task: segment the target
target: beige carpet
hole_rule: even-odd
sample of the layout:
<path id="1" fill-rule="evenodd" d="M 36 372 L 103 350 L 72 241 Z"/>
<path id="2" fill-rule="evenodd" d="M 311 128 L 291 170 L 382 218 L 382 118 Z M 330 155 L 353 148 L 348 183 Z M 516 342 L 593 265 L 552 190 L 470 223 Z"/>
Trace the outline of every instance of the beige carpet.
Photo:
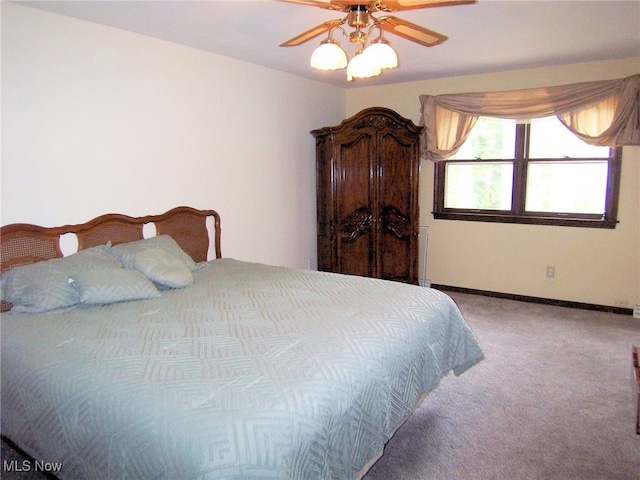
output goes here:
<path id="1" fill-rule="evenodd" d="M 634 414 L 631 393 L 631 345 L 640 343 L 640 321 L 628 316 L 505 300 L 451 292 L 479 339 L 488 358 L 459 377 L 448 376 L 426 400 L 390 441 L 384 455 L 365 476 L 365 480 L 472 480 L 569 479 L 592 480 L 640 480 L 640 436 L 635 435 Z M 46 477 L 32 472 L 4 472 L 5 460 L 14 459 L 21 462 L 23 458 L 3 442 L 1 478 L 5 480 L 40 480 Z"/>
<path id="2" fill-rule="evenodd" d="M 631 346 L 640 343 L 640 320 L 627 316 L 506 300 L 456 293 L 451 293 L 479 339 L 487 359 L 458 378 L 449 375 L 390 441 L 384 455 L 366 475 L 365 480 L 490 479 L 531 479 L 640 480 L 640 437 L 635 434 L 635 419 L 631 391 Z"/>

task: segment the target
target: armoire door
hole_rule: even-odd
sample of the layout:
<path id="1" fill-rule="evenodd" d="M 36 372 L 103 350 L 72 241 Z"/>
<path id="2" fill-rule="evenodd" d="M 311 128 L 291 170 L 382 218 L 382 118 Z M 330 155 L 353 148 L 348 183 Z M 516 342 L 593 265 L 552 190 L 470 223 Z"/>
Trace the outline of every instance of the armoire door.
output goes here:
<path id="1" fill-rule="evenodd" d="M 338 147 L 340 152 L 336 155 L 335 169 L 336 201 L 336 226 L 335 230 L 336 240 L 336 273 L 375 277 L 377 276 L 376 222 L 377 218 L 377 206 L 375 186 L 373 179 L 375 174 L 376 138 L 368 131 L 349 131 L 339 137 Z"/>
<path id="2" fill-rule="evenodd" d="M 417 197 L 418 167 L 417 157 L 419 153 L 415 135 L 409 135 L 403 130 L 381 131 L 377 139 L 378 159 L 378 173 L 377 178 L 380 203 L 378 215 L 379 221 L 379 261 L 378 270 L 380 278 L 415 283 L 417 279 L 418 201 Z"/>

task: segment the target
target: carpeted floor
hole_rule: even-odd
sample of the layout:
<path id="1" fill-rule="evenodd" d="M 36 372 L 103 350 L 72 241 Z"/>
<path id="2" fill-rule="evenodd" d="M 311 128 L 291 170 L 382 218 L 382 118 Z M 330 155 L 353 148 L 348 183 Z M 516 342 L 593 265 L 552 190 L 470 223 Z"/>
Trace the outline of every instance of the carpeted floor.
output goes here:
<path id="1" fill-rule="evenodd" d="M 629 316 L 512 301 L 465 294 L 451 293 L 479 338 L 487 359 L 458 378 L 448 376 L 389 442 L 385 454 L 366 475 L 365 480 L 490 479 L 527 479 L 640 480 L 640 436 L 635 435 L 635 419 L 631 391 L 631 346 L 640 343 L 640 321 Z"/>
<path id="2" fill-rule="evenodd" d="M 640 343 L 640 321 L 629 316 L 535 304 L 451 292 L 479 339 L 487 359 L 458 378 L 449 375 L 425 401 L 389 442 L 384 455 L 370 470 L 363 480 L 482 480 L 569 479 L 592 480 L 640 480 L 640 437 L 635 434 L 635 421 L 631 391 L 631 345 Z M 1 478 L 5 480 L 39 480 L 47 478 L 34 472 L 8 472 L 2 467 Z M 2 460 L 13 459 L 22 462 L 21 456 L 2 442 Z"/>

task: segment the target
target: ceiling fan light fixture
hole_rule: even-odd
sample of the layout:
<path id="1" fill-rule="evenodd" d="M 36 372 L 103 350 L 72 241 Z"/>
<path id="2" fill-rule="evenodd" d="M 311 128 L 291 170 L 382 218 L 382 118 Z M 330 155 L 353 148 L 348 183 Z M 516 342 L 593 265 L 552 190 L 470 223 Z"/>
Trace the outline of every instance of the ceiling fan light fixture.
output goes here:
<path id="1" fill-rule="evenodd" d="M 368 56 L 371 62 L 378 66 L 381 69 L 396 68 L 398 65 L 398 57 L 396 52 L 390 45 L 388 41 L 381 36 L 373 41 L 364 51 L 364 55 Z"/>
<path id="2" fill-rule="evenodd" d="M 381 73 L 381 69 L 371 61 L 371 58 L 364 54 L 364 50 L 359 50 L 349 62 L 347 68 L 347 80 L 350 81 L 356 78 L 368 78 L 380 75 Z"/>
<path id="3" fill-rule="evenodd" d="M 329 31 L 329 37 L 313 53 L 310 63 L 312 67 L 323 70 L 337 70 L 347 66 L 347 80 L 351 81 L 355 78 L 366 78 L 380 75 L 383 69 L 398 68 L 398 55 L 383 36 L 383 32 L 394 34 L 426 47 L 438 45 L 447 40 L 447 36 L 408 21 L 387 14 L 396 11 L 412 10 L 435 7 L 444 7 L 458 5 L 475 4 L 478 0 L 280 0 L 286 2 L 293 3 L 346 13 L 345 17 L 326 21 L 288 40 L 279 46 L 285 47 L 296 46 Z M 349 61 L 345 52 L 330 35 L 335 30 L 339 30 L 343 35 L 359 52 Z M 375 39 L 371 34 L 376 27 L 380 33 Z M 354 29 L 349 34 L 342 26 Z"/>
<path id="4" fill-rule="evenodd" d="M 331 38 L 328 38 L 321 42 L 320 46 L 315 49 L 310 60 L 310 66 L 317 69 L 324 70 L 336 70 L 344 68 L 347 66 L 347 56 L 344 50 L 340 47 L 339 43 Z"/>

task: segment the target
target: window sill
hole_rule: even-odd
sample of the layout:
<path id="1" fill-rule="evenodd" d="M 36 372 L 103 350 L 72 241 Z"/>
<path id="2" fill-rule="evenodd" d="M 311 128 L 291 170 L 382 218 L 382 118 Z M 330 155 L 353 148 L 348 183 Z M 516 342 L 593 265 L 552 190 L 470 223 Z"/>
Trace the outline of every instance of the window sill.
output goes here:
<path id="1" fill-rule="evenodd" d="M 518 216 L 497 214 L 448 212 L 433 212 L 434 219 L 498 223 L 526 224 L 533 225 L 541 225 L 592 228 L 615 229 L 617 222 L 613 220 L 587 219 L 575 219 L 554 217 L 532 216 Z"/>

